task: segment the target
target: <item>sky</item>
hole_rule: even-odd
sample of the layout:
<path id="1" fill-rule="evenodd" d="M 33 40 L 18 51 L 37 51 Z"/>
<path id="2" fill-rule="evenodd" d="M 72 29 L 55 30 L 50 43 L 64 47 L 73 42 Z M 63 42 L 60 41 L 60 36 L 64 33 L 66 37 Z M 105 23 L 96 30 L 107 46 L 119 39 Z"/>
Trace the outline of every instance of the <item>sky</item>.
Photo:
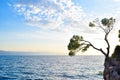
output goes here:
<path id="1" fill-rule="evenodd" d="M 111 53 L 112 53 L 116 44 L 119 44 L 117 36 L 120 24 L 119 19 L 120 21 L 120 0 L 0 0 L 0 50 L 11 51 L 21 51 L 42 52 L 47 52 L 51 54 L 60 55 L 64 55 L 68 54 L 67 46 L 69 42 L 69 39 L 75 34 L 84 36 L 84 39 L 88 40 L 92 43 L 97 47 L 100 48 L 98 47 L 106 48 L 106 44 L 104 41 L 104 32 L 98 28 L 89 28 L 88 23 L 93 20 L 97 18 L 101 19 L 105 17 L 108 18 L 113 17 L 116 19 L 116 23 L 114 28 L 112 32 L 111 32 L 109 36 L 109 40 L 111 45 Z M 102 54 L 98 52 L 97 52 L 91 48 L 84 54 L 94 55 L 97 54 Z"/>

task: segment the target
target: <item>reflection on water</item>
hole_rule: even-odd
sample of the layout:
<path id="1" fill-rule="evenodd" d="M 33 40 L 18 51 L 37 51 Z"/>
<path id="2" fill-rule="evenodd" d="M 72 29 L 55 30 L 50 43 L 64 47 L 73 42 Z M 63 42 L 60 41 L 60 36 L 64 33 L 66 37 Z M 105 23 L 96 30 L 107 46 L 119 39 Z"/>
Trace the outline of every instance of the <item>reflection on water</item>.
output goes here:
<path id="1" fill-rule="evenodd" d="M 101 56 L 77 56 L 73 57 L 65 56 L 0 56 L 0 80 L 103 80 L 102 77 L 102 75 L 98 75 L 101 70 L 102 72 L 103 68 L 103 57 Z"/>

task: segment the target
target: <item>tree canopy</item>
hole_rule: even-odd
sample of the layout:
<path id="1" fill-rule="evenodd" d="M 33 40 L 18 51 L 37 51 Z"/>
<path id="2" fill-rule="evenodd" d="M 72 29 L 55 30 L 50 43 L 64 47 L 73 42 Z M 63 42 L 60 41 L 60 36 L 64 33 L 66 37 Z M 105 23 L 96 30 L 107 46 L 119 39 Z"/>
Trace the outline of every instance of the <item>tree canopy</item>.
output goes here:
<path id="1" fill-rule="evenodd" d="M 83 52 L 88 51 L 86 50 L 90 47 L 94 48 L 94 49 L 99 51 L 104 54 L 104 56 L 108 57 L 110 52 L 110 45 L 108 39 L 107 40 L 108 35 L 113 28 L 114 27 L 115 19 L 111 17 L 112 18 L 104 18 L 100 21 L 98 18 L 91 22 L 89 24 L 90 27 L 100 27 L 98 28 L 102 29 L 105 34 L 104 39 L 107 44 L 107 49 L 106 47 L 107 51 L 108 52 L 104 51 L 103 50 L 102 48 L 98 48 L 96 47 L 90 42 L 84 39 L 83 36 L 76 35 L 72 35 L 74 36 L 70 39 L 70 41 L 68 45 L 68 50 L 70 51 L 69 54 L 70 56 L 74 56 L 76 52 L 80 51 Z M 120 34 L 120 31 L 119 32 Z M 120 38 L 120 35 L 119 36 Z"/>
<path id="2" fill-rule="evenodd" d="M 75 55 L 75 53 L 79 51 L 80 50 L 83 52 L 87 51 L 87 49 L 88 49 L 90 45 L 87 43 L 86 44 L 82 36 L 74 35 L 70 40 L 70 42 L 68 46 L 68 50 L 70 50 L 69 54 L 70 56 Z"/>

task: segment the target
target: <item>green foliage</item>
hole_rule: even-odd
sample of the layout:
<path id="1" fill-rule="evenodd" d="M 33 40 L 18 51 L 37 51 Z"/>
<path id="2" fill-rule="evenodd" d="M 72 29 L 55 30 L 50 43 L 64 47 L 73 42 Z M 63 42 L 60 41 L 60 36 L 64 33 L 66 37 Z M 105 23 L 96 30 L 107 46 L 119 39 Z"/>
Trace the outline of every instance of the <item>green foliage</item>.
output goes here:
<path id="1" fill-rule="evenodd" d="M 75 54 L 75 52 L 70 51 L 69 54 L 69 56 L 74 56 Z"/>
<path id="2" fill-rule="evenodd" d="M 105 26 L 107 26 L 109 23 L 109 19 L 105 18 L 101 20 L 101 23 Z"/>
<path id="3" fill-rule="evenodd" d="M 95 27 L 95 24 L 91 22 L 89 24 L 90 27 Z"/>
<path id="4" fill-rule="evenodd" d="M 120 61 L 120 45 L 117 45 L 115 48 L 114 52 L 111 57 L 114 58 L 116 58 L 117 61 Z"/>
<path id="5" fill-rule="evenodd" d="M 69 54 L 70 56 L 74 56 L 77 51 L 81 50 L 83 52 L 87 51 L 87 49 L 88 49 L 90 45 L 85 43 L 83 37 L 82 36 L 74 35 L 70 40 L 69 44 L 68 45 L 68 50 L 70 51 Z"/>
<path id="6" fill-rule="evenodd" d="M 107 19 L 109 18 L 105 18 L 101 20 L 101 22 L 103 25 L 104 26 L 110 27 L 115 21 L 115 19 L 111 18 Z"/>
<path id="7" fill-rule="evenodd" d="M 77 50 L 75 49 L 79 48 L 80 44 L 79 45 L 79 41 L 83 39 L 83 37 L 79 37 L 78 35 L 74 35 L 70 40 L 70 42 L 68 46 L 68 50 Z"/>
<path id="8" fill-rule="evenodd" d="M 86 49 L 88 49 L 90 45 L 85 45 L 81 51 L 84 52 L 88 50 Z"/>

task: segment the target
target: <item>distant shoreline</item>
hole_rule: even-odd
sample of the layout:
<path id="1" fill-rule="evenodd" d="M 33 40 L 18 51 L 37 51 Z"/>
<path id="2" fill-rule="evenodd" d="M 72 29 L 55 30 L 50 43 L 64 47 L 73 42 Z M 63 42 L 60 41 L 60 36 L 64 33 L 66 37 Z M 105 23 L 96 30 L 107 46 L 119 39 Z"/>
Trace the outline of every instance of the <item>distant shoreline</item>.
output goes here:
<path id="1" fill-rule="evenodd" d="M 25 51 L 8 51 L 0 50 L 0 57 L 1 55 L 5 56 L 3 55 L 8 56 L 6 55 L 10 56 L 11 55 L 16 56 L 20 55 L 18 56 L 68 56 L 66 53 L 65 55 L 61 54 L 61 55 L 56 53 L 48 52 L 33 52 L 27 51 L 29 52 Z M 74 57 L 81 56 L 104 56 L 102 55 L 87 55 L 83 54 L 85 55 L 77 55 Z"/>

